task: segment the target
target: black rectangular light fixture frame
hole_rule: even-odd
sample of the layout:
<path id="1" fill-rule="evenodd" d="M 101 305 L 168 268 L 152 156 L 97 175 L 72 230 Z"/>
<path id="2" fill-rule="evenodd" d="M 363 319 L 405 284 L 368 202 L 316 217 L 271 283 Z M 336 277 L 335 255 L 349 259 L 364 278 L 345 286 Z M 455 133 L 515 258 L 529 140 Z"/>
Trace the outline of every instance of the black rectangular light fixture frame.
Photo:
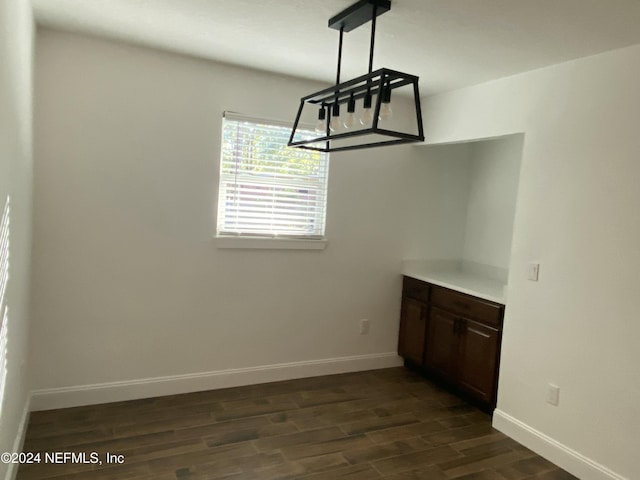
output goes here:
<path id="1" fill-rule="evenodd" d="M 342 151 L 375 147 L 389 145 L 424 141 L 423 125 L 418 84 L 419 77 L 386 68 L 382 68 L 375 71 L 336 85 L 327 88 L 301 98 L 300 104 L 288 144 L 290 146 L 311 150 L 326 152 Z M 376 96 L 371 127 L 345 132 L 333 134 L 329 129 L 330 115 L 326 116 L 326 134 L 316 138 L 294 141 L 294 137 L 297 130 L 303 110 L 306 104 L 319 108 L 348 103 L 352 95 L 355 100 L 363 99 L 367 94 Z M 379 117 L 383 96 L 379 94 L 384 88 L 396 89 L 410 84 L 413 88 L 414 103 L 416 112 L 417 134 L 408 133 L 379 128 Z M 390 138 L 386 140 L 342 146 L 332 146 L 331 141 L 373 134 L 382 135 Z"/>
<path id="2" fill-rule="evenodd" d="M 288 144 L 294 147 L 325 152 L 352 150 L 396 144 L 424 141 L 423 125 L 417 76 L 385 68 L 373 71 L 373 59 L 377 17 L 391 9 L 391 0 L 359 0 L 329 20 L 329 27 L 338 30 L 340 34 L 339 39 L 337 69 L 335 85 L 301 98 L 300 104 Z M 343 39 L 343 34 L 359 27 L 368 22 L 372 22 L 368 73 L 345 82 L 340 82 Z M 413 134 L 378 127 L 382 103 L 389 104 L 392 90 L 412 85 L 416 117 L 417 133 Z M 345 132 L 332 132 L 330 126 L 331 115 L 339 118 L 340 104 L 347 104 L 348 112 L 353 113 L 356 100 L 364 99 L 369 109 L 374 94 L 376 99 L 370 127 L 356 129 Z M 313 108 L 317 108 L 319 113 L 318 120 L 324 123 L 324 135 L 309 139 L 295 139 L 304 108 L 307 104 Z M 349 139 L 355 137 L 363 137 L 363 143 L 351 143 L 347 145 L 335 145 L 336 141 Z M 367 135 L 381 136 L 386 139 L 365 142 Z"/>

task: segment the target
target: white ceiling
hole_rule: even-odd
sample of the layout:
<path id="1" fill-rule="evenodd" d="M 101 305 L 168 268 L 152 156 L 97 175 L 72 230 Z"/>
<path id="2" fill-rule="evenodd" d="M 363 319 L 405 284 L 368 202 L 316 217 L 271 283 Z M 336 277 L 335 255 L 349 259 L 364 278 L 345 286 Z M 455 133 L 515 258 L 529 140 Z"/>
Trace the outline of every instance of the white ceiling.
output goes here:
<path id="1" fill-rule="evenodd" d="M 426 94 L 453 89 L 609 50 L 640 43 L 640 0 L 392 0 L 392 10 L 378 19 L 374 68 L 385 67 L 419 75 L 421 91 Z M 334 83 L 338 32 L 327 28 L 328 19 L 352 4 L 356 0 L 33 0 L 37 21 L 45 26 L 109 37 L 210 59 Z M 368 58 L 369 24 L 345 35 L 343 80 L 366 73 Z"/>

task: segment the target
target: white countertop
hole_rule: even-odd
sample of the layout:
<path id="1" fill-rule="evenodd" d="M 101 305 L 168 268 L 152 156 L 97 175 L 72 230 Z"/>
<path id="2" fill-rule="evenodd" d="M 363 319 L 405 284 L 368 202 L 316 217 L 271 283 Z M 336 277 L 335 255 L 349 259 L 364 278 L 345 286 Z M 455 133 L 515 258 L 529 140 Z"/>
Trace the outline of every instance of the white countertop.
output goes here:
<path id="1" fill-rule="evenodd" d="M 504 305 L 506 302 L 506 283 L 483 275 L 476 271 L 466 271 L 452 266 L 442 265 L 435 266 L 429 262 L 408 261 L 403 263 L 402 274 L 417 279 L 464 293 Z"/>

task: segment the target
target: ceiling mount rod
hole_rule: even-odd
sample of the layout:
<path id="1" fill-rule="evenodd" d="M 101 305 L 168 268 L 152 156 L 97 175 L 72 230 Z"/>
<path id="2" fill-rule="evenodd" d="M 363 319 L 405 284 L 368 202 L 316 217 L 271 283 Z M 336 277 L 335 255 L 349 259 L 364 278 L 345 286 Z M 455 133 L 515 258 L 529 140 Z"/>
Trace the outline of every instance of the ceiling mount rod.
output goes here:
<path id="1" fill-rule="evenodd" d="M 336 81 L 336 85 L 340 84 L 341 68 L 342 53 L 343 45 L 343 41 L 344 27 L 340 28 L 339 42 L 338 55 L 337 68 Z"/>
<path id="2" fill-rule="evenodd" d="M 368 74 L 372 73 L 373 62 L 374 50 L 375 38 L 377 11 L 377 7 L 378 6 L 374 5 L 372 15 L 372 26 L 371 31 L 370 48 L 369 63 Z"/>

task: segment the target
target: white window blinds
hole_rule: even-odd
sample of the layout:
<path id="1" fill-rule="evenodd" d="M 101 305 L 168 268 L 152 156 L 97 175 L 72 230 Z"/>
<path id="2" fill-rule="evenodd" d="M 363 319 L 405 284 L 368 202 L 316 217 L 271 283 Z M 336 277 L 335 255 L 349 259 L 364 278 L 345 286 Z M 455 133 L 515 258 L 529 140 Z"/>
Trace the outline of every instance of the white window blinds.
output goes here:
<path id="1" fill-rule="evenodd" d="M 286 237 L 318 239 L 324 236 L 326 208 L 327 184 L 329 158 L 326 153 L 287 147 L 291 126 L 273 121 L 254 119 L 225 111 L 223 123 L 217 230 L 217 235 Z"/>
<path id="2" fill-rule="evenodd" d="M 9 308 L 5 303 L 5 295 L 9 277 L 9 272 L 10 234 L 10 198 L 8 195 L 6 201 L 0 221 L 0 411 L 2 410 L 7 372 L 7 352 L 8 330 L 8 312 Z"/>

